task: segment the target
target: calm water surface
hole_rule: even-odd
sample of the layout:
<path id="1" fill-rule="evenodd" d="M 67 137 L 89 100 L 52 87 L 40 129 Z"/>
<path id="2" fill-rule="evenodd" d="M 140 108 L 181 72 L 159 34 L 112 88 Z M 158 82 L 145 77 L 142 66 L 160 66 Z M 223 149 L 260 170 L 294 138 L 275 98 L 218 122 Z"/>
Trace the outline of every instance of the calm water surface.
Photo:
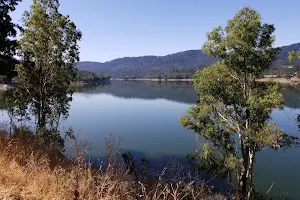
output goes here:
<path id="1" fill-rule="evenodd" d="M 188 131 L 180 125 L 179 119 L 196 100 L 196 95 L 191 84 L 185 83 L 132 82 L 120 81 L 114 81 L 108 85 L 90 88 L 80 88 L 74 95 L 74 99 L 71 103 L 70 115 L 68 119 L 63 122 L 61 129 L 65 130 L 71 127 L 76 131 L 86 132 L 85 137 L 89 141 L 90 145 L 89 155 L 93 160 L 98 158 L 101 160 L 105 160 L 105 139 L 111 134 L 116 138 L 121 137 L 123 141 L 120 146 L 125 151 L 130 151 L 134 154 L 134 158 L 138 159 L 145 155 L 152 165 L 163 164 L 171 158 L 174 158 L 181 162 L 186 162 L 185 157 L 187 153 L 194 151 L 196 144 L 195 135 L 192 131 Z M 278 197 L 275 199 L 291 199 L 296 200 L 300 199 L 300 148 L 293 148 L 285 151 L 281 150 L 276 151 L 272 150 L 265 150 L 258 154 L 256 168 L 255 185 L 261 192 L 266 192 L 273 183 L 275 183 L 269 194 Z M 300 135 L 295 119 L 300 111 L 300 89 L 294 88 L 284 90 L 284 95 L 286 102 L 283 110 L 275 110 L 272 115 L 273 120 L 278 122 L 279 127 L 283 129 L 289 134 Z"/>

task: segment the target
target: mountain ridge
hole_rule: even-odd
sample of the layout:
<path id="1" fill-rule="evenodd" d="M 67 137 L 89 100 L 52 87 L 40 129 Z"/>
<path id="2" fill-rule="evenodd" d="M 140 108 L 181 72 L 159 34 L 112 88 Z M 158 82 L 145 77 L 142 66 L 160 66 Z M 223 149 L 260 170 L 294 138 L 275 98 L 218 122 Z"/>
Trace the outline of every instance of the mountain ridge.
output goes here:
<path id="1" fill-rule="evenodd" d="M 79 70 L 85 70 L 98 73 L 109 75 L 115 78 L 124 77 L 139 78 L 143 77 L 152 76 L 156 74 L 168 74 L 176 72 L 181 72 L 192 73 L 197 69 L 205 67 L 210 65 L 218 60 L 204 53 L 200 50 L 187 50 L 162 56 L 148 55 L 144 56 L 132 57 L 127 57 L 119 58 L 109 61 L 104 62 L 88 61 L 82 61 L 77 63 L 76 66 Z M 290 62 L 287 60 L 288 52 L 300 50 L 300 43 L 293 44 L 280 47 L 281 49 L 274 62 L 273 67 L 278 68 L 289 65 L 300 66 L 300 61 L 296 61 Z"/>

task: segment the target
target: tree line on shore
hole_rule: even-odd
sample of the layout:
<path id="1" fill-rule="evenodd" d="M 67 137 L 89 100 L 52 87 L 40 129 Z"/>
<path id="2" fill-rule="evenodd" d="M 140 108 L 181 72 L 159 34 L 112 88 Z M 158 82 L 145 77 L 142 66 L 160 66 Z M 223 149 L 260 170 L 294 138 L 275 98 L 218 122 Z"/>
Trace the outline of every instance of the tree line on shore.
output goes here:
<path id="1" fill-rule="evenodd" d="M 83 82 L 88 84 L 99 83 L 105 83 L 109 81 L 111 77 L 110 76 L 104 75 L 100 73 L 96 73 L 84 70 L 80 70 L 78 71 L 77 72 L 77 76 L 76 81 Z"/>

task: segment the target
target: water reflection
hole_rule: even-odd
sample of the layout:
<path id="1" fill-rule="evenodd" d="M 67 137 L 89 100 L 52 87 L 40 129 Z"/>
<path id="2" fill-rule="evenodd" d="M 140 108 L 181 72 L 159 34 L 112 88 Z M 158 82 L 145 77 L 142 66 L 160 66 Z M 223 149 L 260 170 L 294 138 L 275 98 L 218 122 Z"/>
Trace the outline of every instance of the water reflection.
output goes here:
<path id="1" fill-rule="evenodd" d="M 116 80 L 111 82 L 111 84 L 98 85 L 94 85 L 79 87 L 74 88 L 76 93 L 91 94 L 97 94 L 101 93 L 110 94 L 117 97 L 124 98 L 152 99 L 163 99 L 189 104 L 193 104 L 196 102 L 197 96 L 193 88 L 193 84 L 190 82 L 166 82 L 144 81 L 118 81 Z M 300 108 L 300 87 L 283 86 L 282 91 L 285 101 L 285 106 L 291 108 Z"/>
<path id="2" fill-rule="evenodd" d="M 90 86 L 76 88 L 75 92 L 87 94 L 100 94 L 98 93 L 110 94 L 114 96 L 128 99 L 132 98 L 145 99 L 162 99 L 169 100 L 181 103 L 192 104 L 196 103 L 196 94 L 193 88 L 192 83 L 188 82 L 162 82 L 148 81 L 144 82 L 140 81 L 112 81 L 111 84 Z"/>
<path id="3" fill-rule="evenodd" d="M 285 101 L 285 106 L 287 107 L 297 109 L 295 108 L 300 108 L 300 87 L 284 87 L 282 91 Z"/>

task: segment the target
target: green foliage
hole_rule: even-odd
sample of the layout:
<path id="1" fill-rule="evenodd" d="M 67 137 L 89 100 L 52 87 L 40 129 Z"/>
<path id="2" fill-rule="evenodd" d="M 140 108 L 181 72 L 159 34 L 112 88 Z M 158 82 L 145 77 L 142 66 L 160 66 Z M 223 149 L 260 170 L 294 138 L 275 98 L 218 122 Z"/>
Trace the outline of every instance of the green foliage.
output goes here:
<path id="1" fill-rule="evenodd" d="M 7 94 L 8 99 L 15 99 L 11 105 L 13 109 L 17 108 L 18 113 L 27 113 L 35 117 L 37 122 L 36 127 L 40 134 L 48 134 L 49 129 L 52 134 L 57 130 L 61 117 L 67 117 L 69 107 L 69 103 L 72 99 L 72 93 L 69 88 L 70 83 L 76 79 L 76 72 L 74 65 L 79 59 L 79 51 L 78 42 L 81 38 L 81 33 L 76 27 L 74 23 L 70 20 L 68 15 L 65 16 L 58 12 L 59 4 L 58 0 L 35 0 L 29 11 L 26 11 L 23 16 L 23 28 L 19 44 L 18 54 L 21 59 L 21 63 L 16 66 L 16 70 L 18 74 L 17 80 L 21 85 L 13 91 Z"/>
<path id="2" fill-rule="evenodd" d="M 181 118 L 181 124 L 186 128 L 194 130 L 205 142 L 199 159 L 214 170 L 221 168 L 211 161 L 217 160 L 223 166 L 221 174 L 223 174 L 227 171 L 229 180 L 231 180 L 231 174 L 237 175 L 235 177 L 238 182 L 238 196 L 242 199 L 251 199 L 252 190 L 253 172 L 256 153 L 265 148 L 275 148 L 291 146 L 296 138 L 288 136 L 274 124 L 268 124 L 272 109 L 280 107 L 283 103 L 283 97 L 277 85 L 256 82 L 255 77 L 261 75 L 272 63 L 279 49 L 272 47 L 275 38 L 272 34 L 275 30 L 273 25 L 266 24 L 262 24 L 260 14 L 252 9 L 245 7 L 239 11 L 232 20 L 229 20 L 227 25 L 224 29 L 219 27 L 207 34 L 208 41 L 203 45 L 203 51 L 217 58 L 222 59 L 222 62 L 218 62 L 207 68 L 196 72 L 194 78 L 194 87 L 198 95 L 198 100 L 197 105 L 192 107 L 188 110 L 186 115 Z"/>
<path id="3" fill-rule="evenodd" d="M 227 25 L 224 30 L 221 27 L 215 28 L 212 32 L 207 34 L 208 41 L 203 45 L 203 51 L 215 57 L 223 59 L 225 64 L 229 67 L 240 73 L 244 73 L 256 75 L 267 69 L 275 59 L 275 55 L 279 52 L 279 48 L 271 48 L 276 38 L 272 34 L 275 29 L 273 25 L 267 24 L 261 24 L 261 16 L 255 10 L 245 7 L 231 20 L 229 20 Z"/>
<path id="4" fill-rule="evenodd" d="M 300 65 L 300 60 L 288 60 L 289 53 L 293 51 L 299 51 L 300 47 L 300 43 L 294 43 L 296 44 L 287 45 L 289 46 L 284 46 L 280 47 L 280 51 L 278 55 L 276 55 L 276 59 L 273 63 L 272 67 L 275 67 L 280 68 L 286 66 L 290 66 L 299 67 Z"/>
<path id="5" fill-rule="evenodd" d="M 14 120 L 18 121 L 16 122 L 21 122 L 21 125 L 24 120 L 25 122 L 30 119 L 28 114 L 27 111 L 27 106 L 29 102 L 28 96 L 23 96 L 24 91 L 20 91 L 23 89 L 21 88 L 17 89 L 10 89 L 4 92 L 2 96 L 2 99 L 4 104 L 4 108 L 7 110 L 11 125 L 14 125 Z"/>
<path id="6" fill-rule="evenodd" d="M 300 59 L 300 51 L 292 51 L 288 53 L 290 54 L 289 55 L 288 59 L 291 61 L 298 59 Z"/>
<path id="7" fill-rule="evenodd" d="M 17 47 L 17 42 L 14 38 L 16 37 L 17 32 L 16 28 L 19 27 L 11 21 L 10 13 L 14 11 L 16 6 L 21 0 L 1 0 L 0 5 L 0 11 L 1 9 L 0 16 L 0 28 L 1 26 L 0 33 L 0 75 L 5 75 L 11 78 L 11 77 L 15 75 L 14 70 L 15 59 L 12 57 L 15 55 L 16 45 Z"/>

